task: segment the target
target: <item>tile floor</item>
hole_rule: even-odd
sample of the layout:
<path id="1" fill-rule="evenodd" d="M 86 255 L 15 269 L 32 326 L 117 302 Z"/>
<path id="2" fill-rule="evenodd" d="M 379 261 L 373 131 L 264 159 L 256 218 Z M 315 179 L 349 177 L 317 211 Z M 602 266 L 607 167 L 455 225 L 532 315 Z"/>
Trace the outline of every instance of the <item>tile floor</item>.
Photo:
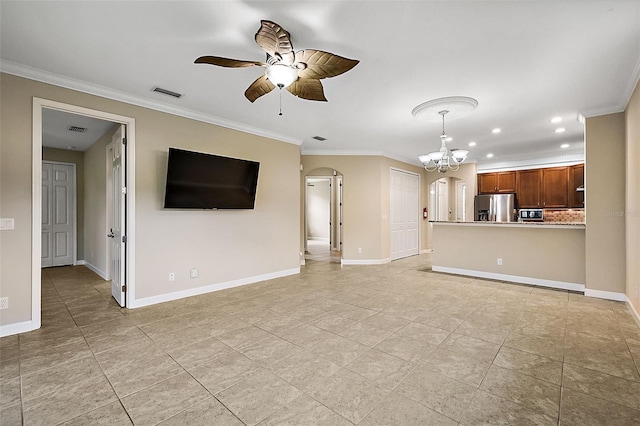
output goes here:
<path id="1" fill-rule="evenodd" d="M 421 255 L 379 266 L 349 266 L 309 260 L 298 275 L 134 310 L 120 310 L 110 298 L 110 286 L 84 267 L 51 268 L 42 271 L 42 329 L 0 339 L 0 424 L 5 425 L 248 425 L 449 425 L 506 424 L 621 425 L 640 424 L 640 332 L 625 304 L 589 298 L 574 293 L 432 273 L 428 271 L 429 258 Z"/>

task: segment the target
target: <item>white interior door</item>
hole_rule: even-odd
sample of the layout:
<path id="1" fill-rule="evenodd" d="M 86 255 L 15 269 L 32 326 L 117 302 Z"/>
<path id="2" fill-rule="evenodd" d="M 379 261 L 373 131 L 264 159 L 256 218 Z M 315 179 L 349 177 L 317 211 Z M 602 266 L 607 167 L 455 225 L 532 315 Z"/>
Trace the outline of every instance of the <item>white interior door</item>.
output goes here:
<path id="1" fill-rule="evenodd" d="M 450 221 L 449 212 L 449 200 L 448 193 L 449 189 L 447 180 L 443 178 L 437 181 L 437 205 L 438 215 L 436 220 L 441 221 Z"/>
<path id="2" fill-rule="evenodd" d="M 466 181 L 457 180 L 456 183 L 456 221 L 461 222 L 466 221 Z"/>
<path id="3" fill-rule="evenodd" d="M 41 263 L 42 267 L 73 265 L 75 261 L 75 169 L 73 164 L 42 162 L 42 244 Z"/>
<path id="4" fill-rule="evenodd" d="M 391 169 L 390 178 L 390 225 L 391 229 L 390 242 L 390 256 L 392 260 L 418 254 L 419 252 L 419 235 L 418 226 L 420 213 L 419 202 L 419 176 L 414 174 Z"/>
<path id="5" fill-rule="evenodd" d="M 125 281 L 126 237 L 125 215 L 126 209 L 126 183 L 125 179 L 126 147 L 124 143 L 125 133 L 125 128 L 122 124 L 112 137 L 112 142 L 107 149 L 107 154 L 111 162 L 109 173 L 107 193 L 109 198 L 107 205 L 110 210 L 108 214 L 108 222 L 109 232 L 106 236 L 110 239 L 109 250 L 110 259 L 109 268 L 109 275 L 112 281 L 112 295 L 120 306 L 125 306 L 126 285 Z"/>

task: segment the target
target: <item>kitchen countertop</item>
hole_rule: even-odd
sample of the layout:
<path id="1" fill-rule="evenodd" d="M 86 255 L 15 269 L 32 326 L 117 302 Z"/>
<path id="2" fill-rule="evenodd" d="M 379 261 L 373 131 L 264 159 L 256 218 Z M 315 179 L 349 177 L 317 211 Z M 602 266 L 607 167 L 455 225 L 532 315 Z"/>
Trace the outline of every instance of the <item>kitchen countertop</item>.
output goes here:
<path id="1" fill-rule="evenodd" d="M 508 227 L 531 228 L 548 228 L 581 229 L 585 229 L 587 225 L 583 222 L 489 222 L 485 221 L 469 222 L 438 221 L 437 221 L 428 221 L 434 225 L 465 226 L 474 226 L 497 227 Z"/>

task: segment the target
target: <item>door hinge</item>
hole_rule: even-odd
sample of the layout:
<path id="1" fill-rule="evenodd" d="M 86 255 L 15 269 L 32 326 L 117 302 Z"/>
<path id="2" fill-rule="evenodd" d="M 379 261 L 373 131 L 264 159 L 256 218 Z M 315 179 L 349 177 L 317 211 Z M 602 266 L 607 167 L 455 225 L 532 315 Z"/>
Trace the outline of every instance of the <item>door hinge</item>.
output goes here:
<path id="1" fill-rule="evenodd" d="M 127 194 L 127 189 L 126 187 L 122 187 L 122 194 L 126 194 L 125 195 Z"/>
<path id="2" fill-rule="evenodd" d="M 123 145 L 127 145 L 127 138 L 125 137 L 123 137 L 122 142 Z"/>
<path id="3" fill-rule="evenodd" d="M 126 285 L 122 285 L 122 290 L 121 290 L 123 293 L 126 292 L 127 288 L 126 289 Z"/>
<path id="4" fill-rule="evenodd" d="M 127 236 L 122 236 L 122 243 L 126 243 L 127 241 Z"/>

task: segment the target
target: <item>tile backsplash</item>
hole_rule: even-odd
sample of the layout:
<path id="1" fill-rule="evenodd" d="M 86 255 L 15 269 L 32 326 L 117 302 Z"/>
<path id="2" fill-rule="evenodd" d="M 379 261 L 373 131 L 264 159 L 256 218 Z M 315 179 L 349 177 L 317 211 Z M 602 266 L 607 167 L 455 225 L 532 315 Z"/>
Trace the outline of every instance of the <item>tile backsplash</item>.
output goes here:
<path id="1" fill-rule="evenodd" d="M 543 212 L 543 220 L 546 222 L 574 222 L 581 223 L 585 222 L 585 213 L 584 209 L 573 209 L 551 210 L 546 210 L 546 208 Z"/>

